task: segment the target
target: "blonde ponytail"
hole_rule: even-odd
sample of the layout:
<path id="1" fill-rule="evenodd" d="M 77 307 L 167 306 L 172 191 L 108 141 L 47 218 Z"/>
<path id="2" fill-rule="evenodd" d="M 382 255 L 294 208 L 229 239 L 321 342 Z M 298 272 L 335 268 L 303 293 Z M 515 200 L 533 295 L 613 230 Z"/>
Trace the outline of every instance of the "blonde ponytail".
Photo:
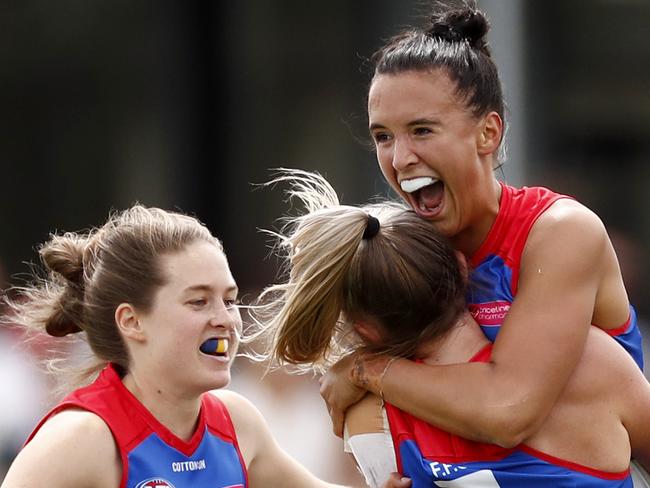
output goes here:
<path id="1" fill-rule="evenodd" d="M 282 182 L 290 184 L 287 194 L 292 198 L 297 198 L 307 209 L 307 214 L 289 220 L 280 233 L 272 233 L 278 238 L 278 253 L 284 256 L 290 265 L 288 280 L 284 283 L 272 285 L 265 289 L 251 310 L 256 326 L 253 332 L 244 339 L 248 342 L 262 338 L 266 341 L 267 351 L 272 351 L 260 357 L 273 359 L 279 364 L 307 365 L 318 367 L 339 354 L 336 338 L 344 297 L 344 285 L 354 256 L 361 243 L 368 216 L 361 208 L 340 205 L 336 193 L 326 180 L 319 175 L 298 170 L 283 170 L 283 174 L 267 184 L 272 185 Z"/>
<path id="2" fill-rule="evenodd" d="M 265 289 L 249 311 L 255 322 L 244 338 L 245 343 L 262 339 L 262 352 L 248 355 L 258 359 L 271 359 L 275 365 L 292 364 L 308 370 L 321 370 L 354 348 L 363 347 L 370 352 L 412 357 L 420 344 L 438 337 L 448 331 L 465 307 L 465 281 L 453 248 L 435 230 L 432 225 L 401 204 L 394 202 L 384 202 L 358 207 L 340 205 L 335 192 L 321 175 L 286 169 L 281 176 L 268 183 L 286 182 L 290 185 L 289 195 L 300 200 L 308 210 L 306 214 L 288 219 L 286 224 L 275 236 L 278 241 L 278 252 L 285 260 L 288 272 L 281 282 Z M 353 330 L 353 321 L 371 321 L 382 331 L 380 340 L 364 344 Z"/>

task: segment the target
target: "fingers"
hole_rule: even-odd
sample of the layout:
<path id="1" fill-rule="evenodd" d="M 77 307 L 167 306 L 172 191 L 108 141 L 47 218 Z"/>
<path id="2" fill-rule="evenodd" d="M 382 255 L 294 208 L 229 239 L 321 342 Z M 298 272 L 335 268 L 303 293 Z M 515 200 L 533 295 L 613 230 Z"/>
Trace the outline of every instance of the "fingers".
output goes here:
<path id="1" fill-rule="evenodd" d="M 342 411 L 334 409 L 330 409 L 330 416 L 332 421 L 333 427 L 333 431 L 336 436 L 343 438 L 344 423 L 345 417 Z"/>
<path id="2" fill-rule="evenodd" d="M 409 478 L 401 476 L 399 473 L 392 473 L 387 481 L 383 486 L 383 488 L 406 488 L 411 487 L 412 482 Z"/>
<path id="3" fill-rule="evenodd" d="M 321 397 L 327 402 L 326 396 L 327 396 L 330 389 L 330 382 L 327 373 L 325 374 L 319 378 L 319 392 Z"/>
<path id="4" fill-rule="evenodd" d="M 343 437 L 343 433 L 345 412 L 349 407 L 360 400 L 365 395 L 366 391 L 350 382 L 349 374 L 353 359 L 351 355 L 344 358 L 332 366 L 320 379 L 320 394 L 327 406 L 328 412 L 332 421 L 334 434 L 339 437 Z"/>
<path id="5" fill-rule="evenodd" d="M 333 429 L 333 433 L 337 436 L 341 438 L 343 437 L 344 422 L 345 418 L 344 411 L 338 408 L 328 401 L 330 397 L 330 393 L 326 393 L 325 394 L 321 386 L 321 395 L 324 400 L 326 404 L 327 410 L 332 422 Z"/>

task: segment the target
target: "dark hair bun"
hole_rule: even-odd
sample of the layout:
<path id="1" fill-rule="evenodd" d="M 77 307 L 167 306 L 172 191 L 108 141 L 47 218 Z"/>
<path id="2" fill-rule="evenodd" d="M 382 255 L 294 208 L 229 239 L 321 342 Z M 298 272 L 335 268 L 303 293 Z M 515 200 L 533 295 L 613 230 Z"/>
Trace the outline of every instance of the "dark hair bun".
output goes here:
<path id="1" fill-rule="evenodd" d="M 83 313 L 84 275 L 83 257 L 88 241 L 87 236 L 70 233 L 62 235 L 54 235 L 40 250 L 40 257 L 48 270 L 63 279 L 50 285 L 52 290 L 57 292 L 51 298 L 52 302 L 51 313 L 43 320 L 46 332 L 52 336 L 59 337 L 82 331 Z"/>
<path id="2" fill-rule="evenodd" d="M 489 54 L 486 36 L 489 30 L 490 25 L 485 15 L 480 11 L 466 5 L 465 7 L 451 10 L 437 12 L 430 16 L 430 26 L 426 32 L 432 37 L 439 38 L 451 42 L 460 42 L 467 41 L 473 47 Z"/>
<path id="3" fill-rule="evenodd" d="M 83 310 L 83 305 L 77 296 L 76 296 L 68 290 L 62 293 L 58 300 L 58 304 L 53 313 L 49 316 L 45 322 L 45 329 L 48 334 L 55 337 L 63 337 L 69 334 L 79 333 L 83 330 L 81 325 Z"/>
<path id="4" fill-rule="evenodd" d="M 83 255 L 87 242 L 87 238 L 74 234 L 66 234 L 62 236 L 54 236 L 40 249 L 40 255 L 43 262 L 48 269 L 64 278 L 70 285 L 83 286 Z"/>

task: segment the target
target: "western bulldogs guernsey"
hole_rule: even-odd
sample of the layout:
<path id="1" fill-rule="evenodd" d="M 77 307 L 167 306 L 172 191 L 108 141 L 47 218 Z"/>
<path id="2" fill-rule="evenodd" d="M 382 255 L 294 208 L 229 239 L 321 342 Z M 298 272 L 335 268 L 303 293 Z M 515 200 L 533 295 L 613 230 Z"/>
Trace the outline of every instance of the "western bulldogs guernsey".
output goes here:
<path id="1" fill-rule="evenodd" d="M 148 410 L 126 389 L 113 365 L 108 365 L 92 384 L 74 391 L 46 415 L 29 438 L 27 443 L 47 419 L 54 414 L 69 408 L 80 408 L 93 412 L 102 418 L 109 427 L 120 450 L 123 470 L 120 488 L 243 488 L 248 486 L 246 469 L 238 445 L 235 431 L 226 408 L 220 400 L 209 394 L 203 394 L 201 412 L 196 432 L 188 442 L 183 441 L 156 420 Z"/>
<path id="2" fill-rule="evenodd" d="M 412 478 L 412 488 L 448 487 L 455 488 L 632 488 L 633 484 L 629 469 L 619 473 L 604 472 L 559 459 L 523 445 L 511 449 L 470 441 L 443 431 L 385 402 L 385 407 L 394 446 L 399 473 Z M 470 361 L 487 361 L 491 353 L 491 345 L 487 345 Z"/>
<path id="3" fill-rule="evenodd" d="M 472 269 L 468 297 L 468 307 L 488 338 L 493 342 L 517 292 L 520 262 L 528 235 L 537 218 L 559 199 L 569 197 L 555 193 L 543 187 L 524 187 L 519 189 L 501 183 L 502 191 L 498 214 L 484 242 L 470 260 Z M 642 340 L 634 308 L 630 305 L 630 315 L 626 323 L 618 328 L 606 331 L 612 336 L 629 352 L 642 370 L 643 368 Z"/>

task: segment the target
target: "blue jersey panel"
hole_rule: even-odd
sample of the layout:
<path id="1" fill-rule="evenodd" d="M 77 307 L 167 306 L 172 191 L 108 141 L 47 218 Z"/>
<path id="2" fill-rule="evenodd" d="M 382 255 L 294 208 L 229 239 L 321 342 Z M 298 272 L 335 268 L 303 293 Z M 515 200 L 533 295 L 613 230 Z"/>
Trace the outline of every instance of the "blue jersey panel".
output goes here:
<path id="1" fill-rule="evenodd" d="M 511 286 L 512 282 L 512 271 L 500 256 L 490 255 L 471 271 L 470 284 L 467 295 L 468 307 L 484 333 L 490 341 L 495 342 L 499 330 L 514 299 Z M 624 332 L 611 336 L 625 348 L 643 371 L 644 364 L 642 338 L 638 323 L 636 310 L 630 305 L 630 323 Z"/>
<path id="2" fill-rule="evenodd" d="M 128 454 L 129 474 L 126 488 L 227 488 L 245 488 L 245 475 L 243 471 L 238 453 L 234 445 L 223 440 L 211 434 L 207 428 L 202 441 L 194 453 L 188 457 L 165 443 L 155 433 L 149 436 Z"/>
<path id="3" fill-rule="evenodd" d="M 467 296 L 468 308 L 481 327 L 485 335 L 493 342 L 514 298 L 511 291 L 512 271 L 500 256 L 491 255 L 481 262 L 479 266 L 472 270 L 470 278 L 470 284 Z"/>
<path id="4" fill-rule="evenodd" d="M 413 480 L 412 488 L 427 488 L 436 487 L 459 488 L 615 488 L 634 488 L 629 475 L 622 479 L 605 479 L 550 463 L 524 452 L 516 450 L 505 458 L 486 462 L 452 462 L 448 463 L 425 459 L 414 441 L 408 440 L 400 443 L 400 451 L 402 462 L 402 473 Z"/>
<path id="5" fill-rule="evenodd" d="M 644 366 L 644 362 L 641 332 L 638 325 L 637 313 L 634 307 L 630 305 L 630 322 L 626 331 L 620 334 L 612 336 L 613 338 L 623 346 L 629 353 L 643 371 Z"/>
<path id="6" fill-rule="evenodd" d="M 512 302 L 513 296 L 511 291 L 512 271 L 506 264 L 502 258 L 496 255 L 490 255 L 471 271 L 470 280 L 470 288 L 468 294 L 468 303 L 483 303 L 498 300 L 508 301 Z"/>

